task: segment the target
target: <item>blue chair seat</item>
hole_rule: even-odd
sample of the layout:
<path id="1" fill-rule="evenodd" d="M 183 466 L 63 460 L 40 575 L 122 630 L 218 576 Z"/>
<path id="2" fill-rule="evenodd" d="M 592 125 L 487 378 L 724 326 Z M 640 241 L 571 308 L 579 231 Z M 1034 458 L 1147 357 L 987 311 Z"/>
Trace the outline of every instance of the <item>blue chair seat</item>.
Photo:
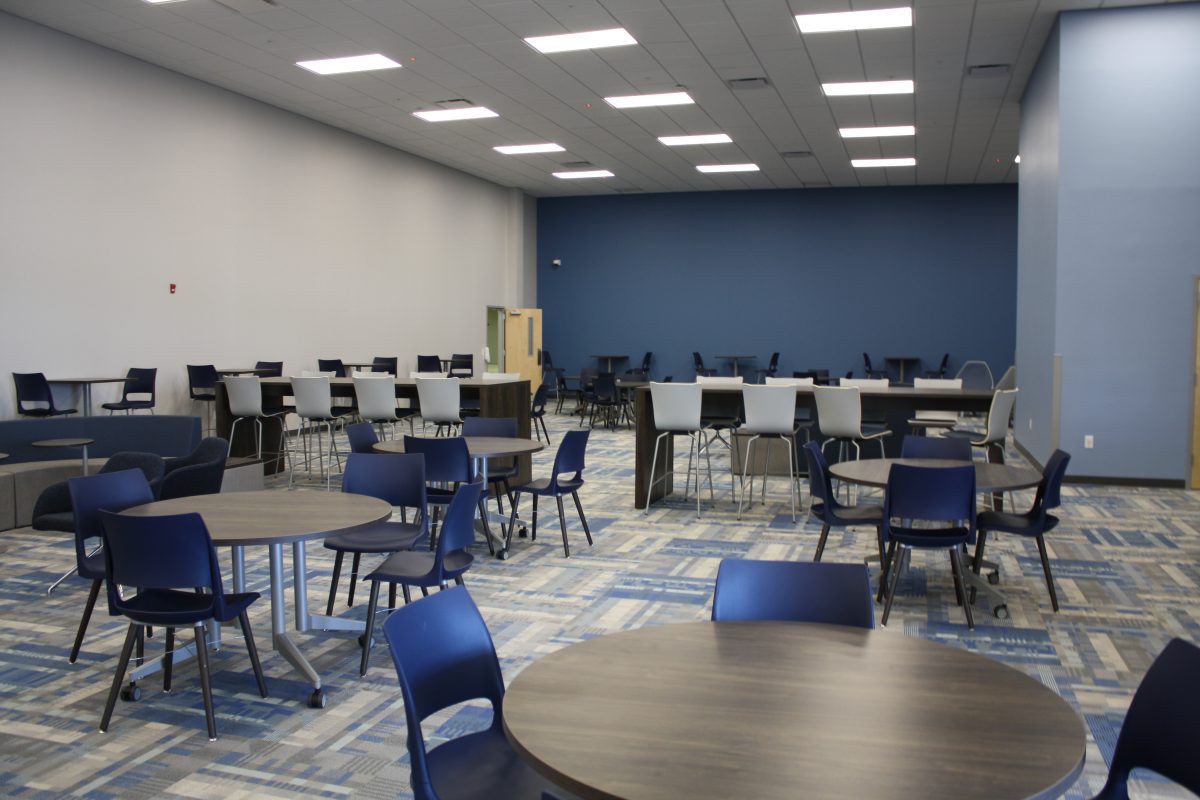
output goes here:
<path id="1" fill-rule="evenodd" d="M 854 523 L 877 525 L 882 522 L 882 507 L 877 505 L 849 506 L 843 506 L 839 505 L 835 513 L 835 521 L 841 524 Z M 814 502 L 810 509 L 813 516 L 820 521 L 826 522 L 826 504 L 819 502 Z"/>
<path id="2" fill-rule="evenodd" d="M 1026 514 L 990 511 L 983 511 L 978 514 L 978 526 L 980 530 L 998 531 L 1029 536 L 1036 536 L 1054 529 L 1061 520 L 1053 515 L 1045 514 L 1044 525 L 1039 524 L 1037 519 Z"/>
<path id="3" fill-rule="evenodd" d="M 237 619 L 255 601 L 262 596 L 257 592 L 243 593 L 229 593 L 224 595 L 225 611 L 223 616 L 215 616 L 212 595 L 173 589 L 146 589 L 123 601 L 122 614 L 135 622 L 148 625 L 181 626 L 215 618 L 224 623 Z"/>
<path id="4" fill-rule="evenodd" d="M 102 408 L 110 410 L 132 410 L 151 409 L 155 407 L 155 402 L 148 400 L 125 400 L 121 401 L 107 402 L 102 403 Z"/>
<path id="5" fill-rule="evenodd" d="M 435 586 L 443 583 L 443 578 L 437 577 L 434 570 L 435 560 L 435 553 L 408 550 L 394 553 L 390 556 L 368 576 L 366 580 L 414 585 Z M 461 576 L 472 565 L 474 558 L 470 553 L 460 550 L 447 553 L 443 559 L 444 579 L 451 579 Z"/>
<path id="6" fill-rule="evenodd" d="M 411 549 L 421 542 L 426 536 L 425 526 L 421 523 L 383 522 L 370 527 L 359 529 L 327 538 L 323 544 L 327 549 L 358 553 L 377 553 Z"/>
<path id="7" fill-rule="evenodd" d="M 106 567 L 103 549 L 93 554 L 77 558 L 78 573 L 81 578 L 96 580 L 104 578 Z"/>
<path id="8" fill-rule="evenodd" d="M 61 409 L 37 408 L 29 408 L 20 412 L 23 416 L 36 417 L 47 417 L 67 415 L 77 413 L 77 410 L 73 408 Z"/>
<path id="9" fill-rule="evenodd" d="M 505 798 L 541 798 L 543 791 L 552 791 L 559 797 L 562 790 L 552 784 L 524 763 L 508 743 L 502 731 L 496 728 L 490 728 L 484 731 L 452 739 L 426 752 L 426 760 L 431 780 L 441 800 L 501 800 Z"/>
<path id="10" fill-rule="evenodd" d="M 936 528 L 925 529 L 921 528 L 911 528 L 889 527 L 889 538 L 895 540 L 901 544 L 918 547 L 946 548 L 965 543 L 972 538 L 972 531 L 966 527 Z"/>
<path id="11" fill-rule="evenodd" d="M 38 516 L 33 527 L 37 530 L 67 532 L 73 532 L 75 528 L 75 514 L 71 511 L 63 511 L 42 514 Z M 100 577 L 103 577 L 103 563 L 101 559 L 100 566 Z"/>
<path id="12" fill-rule="evenodd" d="M 585 484 L 583 479 L 567 478 L 559 477 L 555 485 L 554 481 L 548 478 L 535 480 L 521 486 L 520 491 L 543 496 L 552 496 L 558 494 L 569 494 L 576 491 Z"/>

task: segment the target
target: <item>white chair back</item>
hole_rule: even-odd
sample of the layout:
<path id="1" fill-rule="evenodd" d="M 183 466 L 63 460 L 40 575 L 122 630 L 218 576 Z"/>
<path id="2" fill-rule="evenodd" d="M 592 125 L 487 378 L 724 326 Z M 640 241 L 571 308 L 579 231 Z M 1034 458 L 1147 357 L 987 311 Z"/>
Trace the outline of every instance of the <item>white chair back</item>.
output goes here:
<path id="1" fill-rule="evenodd" d="M 509 382 L 522 380 L 521 373 L 483 372 L 480 377 L 485 382 Z"/>
<path id="2" fill-rule="evenodd" d="M 316 376 L 292 376 L 290 380 L 295 401 L 296 415 L 306 419 L 329 419 L 333 416 L 332 409 L 332 398 L 330 386 L 330 379 L 326 374 Z"/>
<path id="3" fill-rule="evenodd" d="M 914 380 L 914 389 L 949 390 L 961 390 L 963 387 L 961 378 L 926 378 L 916 377 Z"/>
<path id="4" fill-rule="evenodd" d="M 333 378 L 337 374 L 331 371 L 302 370 L 301 377 L 322 377 Z"/>
<path id="5" fill-rule="evenodd" d="M 754 434 L 789 434 L 793 432 L 795 425 L 796 392 L 794 387 L 785 385 L 765 385 L 747 384 L 742 387 L 745 416 L 745 424 L 739 428 L 739 432 Z"/>
<path id="6" fill-rule="evenodd" d="M 377 373 L 357 373 L 352 377 L 360 415 L 366 421 L 393 421 L 397 419 L 396 410 L 395 384 L 390 375 L 384 375 Z"/>
<path id="7" fill-rule="evenodd" d="M 419 379 L 431 380 L 432 379 L 444 379 L 448 377 L 447 373 L 437 372 L 421 372 L 413 371 L 409 373 L 409 378 L 414 380 Z"/>
<path id="8" fill-rule="evenodd" d="M 810 377 L 808 378 L 799 378 L 777 377 L 767 376 L 765 380 L 765 385 L 784 385 L 794 387 L 811 387 L 815 385 L 814 379 Z"/>
<path id="9" fill-rule="evenodd" d="M 702 388 L 699 383 L 664 383 L 650 382 L 650 389 L 654 414 L 654 428 L 659 431 L 696 431 L 701 429 L 701 416 Z"/>
<path id="10" fill-rule="evenodd" d="M 996 382 L 995 387 L 998 390 L 1008 390 L 1017 388 L 1015 365 L 1011 365 L 1003 374 L 1000 379 Z"/>
<path id="11" fill-rule="evenodd" d="M 394 376 L 389 373 L 384 373 L 369 371 L 356 371 L 351 374 L 351 378 L 382 379 L 394 379 Z"/>
<path id="12" fill-rule="evenodd" d="M 1012 413 L 1018 389 L 996 391 L 989 411 L 986 443 L 1003 443 L 1007 435 L 1009 423 Z"/>
<path id="13" fill-rule="evenodd" d="M 994 378 L 989 366 L 986 362 L 979 360 L 969 360 L 964 362 L 956 376 L 963 379 L 964 387 L 970 389 L 994 389 Z"/>
<path id="14" fill-rule="evenodd" d="M 862 389 L 884 389 L 889 388 L 890 382 L 888 378 L 843 378 L 839 380 L 839 385 L 843 387 L 856 387 Z"/>
<path id="15" fill-rule="evenodd" d="M 460 412 L 461 404 L 460 383 L 458 378 L 440 376 L 436 378 L 415 378 L 422 418 L 429 422 L 440 424 L 461 423 Z"/>
<path id="16" fill-rule="evenodd" d="M 856 438 L 861 437 L 861 403 L 860 390 L 857 386 L 833 387 L 815 386 L 814 391 L 820 432 L 827 437 Z"/>
<path id="17" fill-rule="evenodd" d="M 696 382 L 701 385 L 718 386 L 727 386 L 738 387 L 743 385 L 744 381 L 742 376 L 701 376 L 696 377 Z"/>
<path id="18" fill-rule="evenodd" d="M 261 384 L 259 377 L 254 375 L 226 375 L 224 379 L 231 414 L 236 417 L 263 417 Z"/>

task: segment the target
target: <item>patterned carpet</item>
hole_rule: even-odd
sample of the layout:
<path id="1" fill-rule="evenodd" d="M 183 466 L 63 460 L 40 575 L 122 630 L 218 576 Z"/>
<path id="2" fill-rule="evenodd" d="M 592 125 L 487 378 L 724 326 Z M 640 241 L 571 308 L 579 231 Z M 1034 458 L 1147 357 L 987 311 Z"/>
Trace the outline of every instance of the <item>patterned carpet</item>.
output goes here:
<path id="1" fill-rule="evenodd" d="M 367 678 L 357 678 L 358 648 L 352 634 L 310 634 L 295 637 L 325 679 L 330 701 L 325 711 L 306 707 L 309 689 L 268 645 L 269 607 L 265 597 L 251 613 L 272 697 L 259 698 L 241 642 L 227 633 L 224 651 L 213 655 L 214 691 L 220 738 L 208 743 L 194 661 L 178 667 L 172 694 L 148 680 L 140 703 L 119 702 L 108 734 L 96 730 L 126 625 L 98 610 L 76 665 L 66 659 L 86 594 L 86 582 L 74 578 L 48 598 L 44 588 L 73 561 L 68 537 L 22 529 L 0 534 L 0 795 L 7 797 L 177 798 L 408 797 L 404 712 L 385 648 L 377 646 Z M 901 583 L 889 628 L 982 653 L 1023 670 L 1056 691 L 1082 713 L 1090 733 L 1085 772 L 1065 797 L 1088 798 L 1100 787 L 1128 699 L 1152 659 L 1173 635 L 1200 641 L 1200 616 L 1195 597 L 1200 578 L 1200 495 L 1186 491 L 1069 486 L 1064 490 L 1063 525 L 1047 538 L 1063 610 L 1052 613 L 1033 544 L 998 536 L 988 555 L 1000 563 L 1011 618 L 996 620 L 981 599 L 976 609 L 977 630 L 969 632 L 954 597 L 948 562 L 941 554 L 918 553 Z M 554 516 L 543 517 L 539 541 L 519 540 L 509 561 L 479 557 L 466 580 L 492 631 L 507 680 L 545 653 L 589 637 L 629 628 L 708 618 L 716 568 L 721 558 L 811 559 L 819 528 L 812 523 L 791 525 L 782 480 L 769 485 L 767 508 L 757 505 L 739 522 L 731 502 L 727 463 L 714 461 L 718 497 L 697 522 L 693 505 L 671 499 L 644 516 L 632 509 L 633 433 L 625 429 L 592 433 L 584 501 L 596 544 L 589 549 L 571 510 L 572 558 L 564 559 Z M 830 538 L 825 560 L 856 562 L 874 550 L 872 529 L 856 529 Z M 487 724 L 490 712 L 466 705 L 433 720 L 434 740 Z M 312 604 L 323 604 L 333 558 L 318 543 L 308 545 Z M 1141 775 L 1134 785 L 1134 797 L 1171 798 L 1192 796 L 1153 775 Z M 250 589 L 268 592 L 265 551 L 247 553 Z M 338 601 L 346 616 L 364 616 L 365 594 L 347 611 L 344 591 Z M 554 443 L 574 419 L 549 416 Z M 535 457 L 534 474 L 547 474 L 554 448 Z M 988 719 L 979 719 L 979 736 L 988 736 Z M 156 636 L 147 653 L 163 646 Z"/>

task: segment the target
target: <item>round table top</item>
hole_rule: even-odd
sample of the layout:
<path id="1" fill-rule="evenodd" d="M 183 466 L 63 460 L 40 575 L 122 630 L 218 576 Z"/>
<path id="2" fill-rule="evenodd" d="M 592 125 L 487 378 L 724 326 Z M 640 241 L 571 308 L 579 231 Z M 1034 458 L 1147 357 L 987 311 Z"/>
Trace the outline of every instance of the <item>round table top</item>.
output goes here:
<path id="1" fill-rule="evenodd" d="M 59 438 L 55 439 L 48 439 L 31 442 L 31 445 L 35 447 L 53 448 L 64 447 L 83 447 L 95 442 L 94 438 Z"/>
<path id="2" fill-rule="evenodd" d="M 249 368 L 217 368 L 216 373 L 223 375 L 248 375 L 257 374 L 261 375 L 273 372 L 274 368 L 265 367 L 261 368 L 255 367 Z"/>
<path id="3" fill-rule="evenodd" d="M 220 545 L 265 545 L 301 541 L 328 536 L 333 533 L 376 523 L 388 519 L 393 508 L 383 500 L 353 493 L 312 491 L 266 491 L 228 492 L 159 501 L 131 508 L 121 513 L 139 516 L 158 516 L 187 513 L 200 513 L 214 543 Z"/>
<path id="4" fill-rule="evenodd" d="M 1076 780 L 1085 760 L 1086 735 L 1080 716 L 1053 691 L 1021 672 L 977 654 L 889 631 L 782 622 L 703 622 L 642 628 L 592 639 L 561 649 L 529 665 L 510 685 L 503 704 L 504 728 L 514 748 L 540 772 L 582 798 L 810 798 L 858 800 L 862 798 L 1048 798 L 1058 796 Z"/>
<path id="5" fill-rule="evenodd" d="M 868 459 L 840 462 L 830 466 L 830 474 L 840 480 L 875 487 L 886 487 L 892 464 L 939 468 L 960 467 L 969 462 L 943 459 L 885 458 L 881 459 Z M 1004 464 L 973 461 L 976 474 L 976 489 L 980 492 L 995 492 L 1010 491 L 1038 486 L 1043 475 L 1032 468 Z"/>
<path id="6" fill-rule="evenodd" d="M 119 377 L 95 377 L 73 378 L 53 378 L 47 379 L 47 383 L 76 384 L 91 384 L 108 383 L 125 382 L 128 376 L 121 376 Z"/>
<path id="7" fill-rule="evenodd" d="M 520 438 L 478 436 L 464 436 L 470 457 L 487 459 L 524 455 L 542 451 L 546 445 L 541 441 Z M 377 443 L 374 447 L 376 451 L 384 453 L 405 453 L 403 439 L 394 439 Z"/>

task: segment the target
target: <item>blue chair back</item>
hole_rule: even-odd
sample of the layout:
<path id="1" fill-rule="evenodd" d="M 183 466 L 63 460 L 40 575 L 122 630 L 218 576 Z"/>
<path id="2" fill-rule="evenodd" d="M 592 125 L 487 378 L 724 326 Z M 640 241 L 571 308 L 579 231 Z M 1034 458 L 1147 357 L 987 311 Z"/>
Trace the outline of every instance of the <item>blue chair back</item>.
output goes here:
<path id="1" fill-rule="evenodd" d="M 48 404 L 48 409 L 54 409 L 54 400 L 49 384 L 43 373 L 12 373 L 17 397 L 18 411 L 22 410 L 25 403 L 43 402 Z"/>
<path id="2" fill-rule="evenodd" d="M 222 486 L 228 450 L 228 441 L 219 437 L 206 437 L 194 452 L 183 458 L 167 464 L 159 493 L 159 499 L 165 500 L 180 497 L 219 493 Z"/>
<path id="3" fill-rule="evenodd" d="M 961 461 L 972 461 L 972 447 L 970 441 L 965 438 L 920 436 L 906 435 L 902 441 L 901 450 L 901 458 L 926 459 L 941 459 Z"/>
<path id="4" fill-rule="evenodd" d="M 335 377 L 346 377 L 346 369 L 341 359 L 318 359 L 318 370 L 322 372 L 332 372 Z"/>
<path id="5" fill-rule="evenodd" d="M 211 397 L 211 393 L 202 395 L 197 395 L 196 389 L 214 389 L 219 377 L 214 365 L 187 365 L 190 396 L 195 399 L 199 396 L 206 396 Z"/>
<path id="6" fill-rule="evenodd" d="M 474 542 L 474 522 L 476 510 L 484 487 L 480 477 L 471 482 L 462 484 L 450 500 L 436 545 L 436 567 L 439 573 L 434 578 L 442 579 L 441 572 L 445 558 L 451 553 L 462 550 L 467 550 Z"/>
<path id="7" fill-rule="evenodd" d="M 874 628 L 873 600 L 867 567 L 863 564 L 841 564 L 813 562 L 765 561 L 725 559 L 720 564 L 716 581 L 712 614 L 713 621 L 771 620 L 821 623 Z"/>
<path id="8" fill-rule="evenodd" d="M 503 417 L 491 417 L 467 416 L 462 419 L 462 436 L 478 436 L 512 438 L 517 438 L 518 434 L 517 418 Z"/>
<path id="9" fill-rule="evenodd" d="M 544 414 L 548 391 L 548 385 L 542 382 L 538 387 L 534 394 L 531 404 L 531 413 L 535 415 Z M 467 420 L 464 419 L 464 426 Z M 464 431 L 464 435 L 467 435 Z"/>
<path id="10" fill-rule="evenodd" d="M 1043 482 L 1039 487 L 1035 505 L 1040 504 L 1043 511 L 1059 507 L 1061 503 L 1061 487 L 1071 456 L 1062 450 L 1056 450 L 1047 461 L 1043 471 Z"/>
<path id="11" fill-rule="evenodd" d="M 154 400 L 157 368 L 130 368 L 127 372 L 127 376 L 124 384 L 123 395 L 124 399 L 128 399 L 129 394 L 150 394 L 150 400 Z"/>
<path id="12" fill-rule="evenodd" d="M 348 426 L 346 430 L 349 443 L 352 453 L 374 453 L 374 445 L 380 441 L 372 423 L 362 422 Z"/>
<path id="13" fill-rule="evenodd" d="M 440 358 L 436 355 L 417 355 L 417 372 L 428 373 L 442 372 L 442 367 Z"/>
<path id="14" fill-rule="evenodd" d="M 644 375 L 648 377 L 652 358 L 652 351 L 647 351 L 644 355 L 640 366 L 640 370 Z"/>
<path id="15" fill-rule="evenodd" d="M 427 506 L 427 495 L 425 477 L 425 457 L 418 453 L 352 453 L 348 456 L 343 477 L 342 491 L 381 499 L 394 507 L 417 509 L 424 519 Z"/>
<path id="16" fill-rule="evenodd" d="M 425 458 L 425 473 L 427 482 L 460 482 L 469 481 L 471 477 L 471 461 L 467 445 L 461 437 L 440 437 L 430 438 L 405 435 L 404 440 L 405 453 L 422 453 Z"/>
<path id="17" fill-rule="evenodd" d="M 258 373 L 260 378 L 277 377 L 282 377 L 283 373 L 283 361 L 257 361 L 254 367 L 258 370 L 268 370 L 265 372 Z"/>
<path id="18" fill-rule="evenodd" d="M 593 388 L 593 396 L 597 402 L 612 403 L 617 401 L 617 391 L 614 373 L 605 372 L 597 375 L 594 381 Z"/>
<path id="19" fill-rule="evenodd" d="M 154 493 L 145 475 L 140 469 L 131 468 L 122 470 L 69 479 L 67 483 L 75 519 L 75 547 L 77 562 L 82 577 L 94 579 L 104 577 L 103 574 L 94 574 L 87 566 L 87 540 L 93 538 L 103 538 L 104 532 L 99 515 L 100 510 L 119 511 L 154 501 Z"/>
<path id="20" fill-rule="evenodd" d="M 217 558 L 207 529 L 200 515 L 195 513 L 166 516 L 128 516 L 108 511 L 99 511 L 104 533 L 106 569 L 110 607 L 121 613 L 131 606 L 114 590 L 117 585 L 138 587 L 139 591 L 155 589 L 173 589 L 193 591 L 197 588 L 209 589 L 213 615 L 225 619 L 224 595 Z"/>
<path id="21" fill-rule="evenodd" d="M 1200 740 L 1200 663 L 1200 648 L 1177 637 L 1171 641 L 1150 667 L 1132 699 L 1115 746 L 1107 782 L 1095 800 L 1128 800 L 1127 780 L 1132 769 L 1143 768 L 1152 770 L 1200 795 L 1200 761 L 1197 757 L 1197 744 Z"/>
<path id="22" fill-rule="evenodd" d="M 398 357 L 380 357 L 376 356 L 373 360 L 372 372 L 390 374 L 397 377 L 398 361 Z"/>
<path id="23" fill-rule="evenodd" d="M 828 464 L 821 450 L 820 444 L 811 440 L 804 445 L 803 449 L 807 461 L 811 496 L 815 500 L 835 509 L 840 506 L 832 489 L 832 485 L 828 470 Z"/>
<path id="24" fill-rule="evenodd" d="M 573 482 L 582 483 L 582 473 L 585 468 L 585 456 L 590 430 L 572 430 L 565 433 L 556 454 L 550 481 L 550 488 L 556 492 L 560 476 L 575 473 L 569 478 Z"/>
<path id="25" fill-rule="evenodd" d="M 388 617 L 383 626 L 403 697 L 408 733 L 407 742 L 412 774 L 410 783 L 417 800 L 428 800 L 438 796 L 432 785 L 421 722 L 432 714 L 459 703 L 479 699 L 490 701 L 493 709 L 492 727 L 499 730 L 504 692 L 503 678 L 493 643 L 482 616 L 464 587 L 455 587 L 399 608 Z"/>
<path id="26" fill-rule="evenodd" d="M 458 377 L 473 377 L 473 354 L 468 354 L 454 353 L 451 357 L 449 368 L 449 372 Z"/>
<path id="27" fill-rule="evenodd" d="M 896 464 L 891 467 L 884 499 L 883 539 L 888 540 L 893 519 L 947 522 L 966 527 L 970 541 L 974 540 L 976 526 L 975 483 L 975 468 L 968 463 L 960 467 L 919 467 Z"/>

